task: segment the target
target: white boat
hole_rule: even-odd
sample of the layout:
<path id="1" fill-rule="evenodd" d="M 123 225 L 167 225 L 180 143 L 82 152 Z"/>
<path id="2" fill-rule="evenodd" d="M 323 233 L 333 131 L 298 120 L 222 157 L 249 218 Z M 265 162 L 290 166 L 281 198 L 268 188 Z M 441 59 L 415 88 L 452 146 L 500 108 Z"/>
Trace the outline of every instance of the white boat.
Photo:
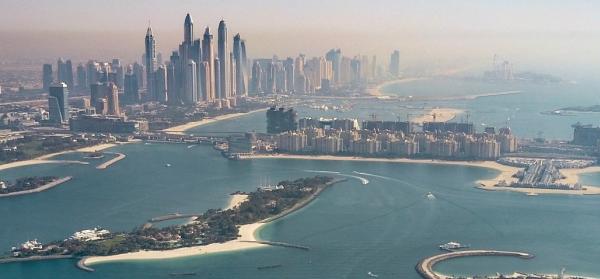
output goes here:
<path id="1" fill-rule="evenodd" d="M 165 163 L 165 167 L 171 167 L 171 164 L 167 163 L 166 165 Z"/>
<path id="2" fill-rule="evenodd" d="M 369 271 L 367 274 L 369 276 L 375 278 L 376 278 L 380 275 L 377 275 Z"/>
<path id="3" fill-rule="evenodd" d="M 426 198 L 430 200 L 433 200 L 437 198 L 430 192 L 429 191 L 426 195 Z"/>
<path id="4" fill-rule="evenodd" d="M 440 245 L 439 248 L 442 250 L 451 251 L 464 248 L 468 248 L 469 247 L 468 245 L 464 245 L 458 242 L 448 242 L 448 243 Z"/>

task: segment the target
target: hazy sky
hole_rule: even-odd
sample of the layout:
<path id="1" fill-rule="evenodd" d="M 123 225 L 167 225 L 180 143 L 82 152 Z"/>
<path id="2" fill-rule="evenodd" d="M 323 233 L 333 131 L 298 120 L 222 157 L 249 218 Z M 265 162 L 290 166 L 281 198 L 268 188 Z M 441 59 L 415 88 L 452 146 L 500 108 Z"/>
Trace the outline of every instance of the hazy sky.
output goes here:
<path id="1" fill-rule="evenodd" d="M 227 21 L 231 35 L 238 32 L 247 40 L 250 56 L 295 55 L 302 53 L 309 55 L 322 55 L 328 48 L 339 47 L 349 56 L 357 54 L 378 54 L 383 61 L 392 49 L 400 49 L 405 66 L 423 66 L 429 67 L 490 62 L 492 54 L 497 53 L 518 65 L 530 67 L 579 68 L 593 60 L 600 62 L 600 1 L 466 1 L 334 0 L 213 0 L 92 0 L 0 0 L 0 59 L 20 57 L 50 59 L 56 56 L 75 57 L 79 59 L 119 56 L 127 60 L 136 59 L 143 52 L 143 37 L 149 20 L 155 32 L 159 50 L 167 55 L 181 41 L 183 18 L 188 11 L 194 19 L 196 37 L 207 24 L 215 31 L 218 22 L 222 17 Z"/>

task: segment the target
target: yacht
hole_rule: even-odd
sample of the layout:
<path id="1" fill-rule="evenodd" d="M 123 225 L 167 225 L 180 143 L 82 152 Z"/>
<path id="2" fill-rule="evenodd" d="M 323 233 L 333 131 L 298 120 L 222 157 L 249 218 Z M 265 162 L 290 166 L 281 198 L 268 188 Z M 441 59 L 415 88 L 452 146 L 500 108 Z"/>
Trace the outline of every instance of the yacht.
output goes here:
<path id="1" fill-rule="evenodd" d="M 442 250 L 451 251 L 464 248 L 468 248 L 469 247 L 468 245 L 464 245 L 458 242 L 448 242 L 448 243 L 440 245 L 439 248 Z"/>
<path id="2" fill-rule="evenodd" d="M 379 275 L 377 275 L 369 271 L 367 274 L 369 276 L 375 278 L 379 277 Z"/>
<path id="3" fill-rule="evenodd" d="M 429 192 L 426 194 L 426 198 L 430 200 L 433 200 L 437 198 L 431 193 L 433 192 Z"/>

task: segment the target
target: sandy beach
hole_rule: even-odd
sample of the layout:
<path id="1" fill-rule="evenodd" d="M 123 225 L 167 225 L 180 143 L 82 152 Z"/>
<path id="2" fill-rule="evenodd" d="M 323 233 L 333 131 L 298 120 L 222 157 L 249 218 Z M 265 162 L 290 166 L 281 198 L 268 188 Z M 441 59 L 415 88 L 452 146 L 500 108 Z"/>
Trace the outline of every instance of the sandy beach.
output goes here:
<path id="1" fill-rule="evenodd" d="M 454 161 L 432 160 L 397 158 L 390 159 L 381 158 L 346 157 L 323 155 L 318 156 L 278 154 L 276 155 L 254 155 L 246 158 L 251 159 L 263 159 L 267 158 L 284 159 L 328 160 L 347 161 L 383 162 L 394 163 L 406 163 L 429 164 L 456 165 L 478 167 L 493 169 L 499 171 L 498 175 L 492 179 L 480 180 L 476 181 L 479 189 L 494 191 L 508 191 L 519 192 L 529 194 L 557 194 L 580 195 L 596 195 L 600 194 L 600 187 L 588 185 L 584 186 L 582 190 L 564 190 L 523 188 L 503 187 L 494 186 L 503 180 L 509 183 L 517 180 L 513 175 L 522 168 L 519 168 L 500 164 L 494 161 Z M 600 172 L 600 166 L 581 169 L 564 169 L 560 171 L 567 177 L 559 182 L 563 183 L 575 184 L 578 180 L 578 175 L 583 173 Z"/>
<path id="2" fill-rule="evenodd" d="M 420 116 L 413 118 L 411 122 L 419 123 L 428 122 L 434 122 L 434 114 L 435 116 L 435 122 L 447 122 L 452 120 L 459 114 L 463 113 L 464 111 L 459 109 L 449 108 L 435 108 L 430 110 L 426 113 Z"/>
<path id="3" fill-rule="evenodd" d="M 387 81 L 380 84 L 368 90 L 369 95 L 374 96 L 379 96 L 383 95 L 381 90 L 384 87 L 392 84 L 403 83 L 411 82 L 421 80 L 425 80 L 430 78 L 424 77 L 420 77 L 418 78 L 403 78 Z"/>
<path id="4" fill-rule="evenodd" d="M 82 263 L 85 265 L 90 265 L 114 261 L 143 260 L 150 260 L 167 259 L 192 256 L 203 255 L 211 253 L 226 252 L 262 247 L 268 246 L 267 245 L 254 242 L 258 240 L 255 236 L 256 232 L 267 223 L 260 222 L 250 224 L 239 226 L 239 237 L 235 240 L 230 241 L 223 243 L 216 243 L 203 246 L 190 247 L 161 251 L 144 251 L 108 256 L 89 257 Z M 248 199 L 248 195 L 239 194 L 231 195 L 228 205 L 225 210 L 234 208 Z"/>
<path id="5" fill-rule="evenodd" d="M 233 194 L 235 195 L 231 195 L 231 197 L 229 201 L 228 206 L 223 209 L 225 210 L 233 209 L 242 203 L 248 200 L 248 195 L 242 194 Z"/>
<path id="6" fill-rule="evenodd" d="M 182 135 L 185 131 L 190 129 L 223 120 L 232 119 L 240 117 L 245 115 L 254 113 L 262 111 L 266 111 L 267 108 L 259 109 L 243 113 L 237 113 L 221 115 L 213 118 L 209 118 L 198 121 L 190 122 L 181 125 L 175 126 L 162 130 L 164 132 L 171 134 Z"/>
<path id="7" fill-rule="evenodd" d="M 74 152 L 90 152 L 99 151 L 113 147 L 117 145 L 113 143 L 104 143 L 88 147 L 85 147 L 73 150 L 67 150 L 59 152 L 44 155 L 33 159 L 8 163 L 0 165 L 0 170 L 4 170 L 12 168 L 32 165 L 41 164 L 57 163 L 58 164 L 88 164 L 87 162 L 67 160 L 51 160 L 50 158 L 63 154 Z"/>

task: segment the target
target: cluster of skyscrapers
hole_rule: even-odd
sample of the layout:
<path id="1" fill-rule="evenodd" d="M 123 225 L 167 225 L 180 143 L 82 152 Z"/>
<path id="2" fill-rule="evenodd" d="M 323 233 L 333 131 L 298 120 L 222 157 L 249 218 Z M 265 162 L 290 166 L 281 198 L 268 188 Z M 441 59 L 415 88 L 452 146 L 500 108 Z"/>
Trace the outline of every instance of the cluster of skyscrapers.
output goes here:
<path id="1" fill-rule="evenodd" d="M 229 51 L 229 37 L 226 22 L 222 19 L 218 25 L 216 50 L 214 44 L 214 40 L 209 27 L 205 28 L 202 38 L 196 39 L 194 33 L 194 24 L 191 16 L 187 14 L 184 23 L 184 39 L 177 50 L 172 52 L 170 59 L 166 65 L 157 64 L 156 43 L 151 27 L 148 28 L 145 39 L 145 49 L 144 60 L 147 84 L 147 91 L 151 101 L 155 101 L 173 104 L 181 104 L 214 103 L 220 106 L 220 101 L 247 95 L 247 62 L 245 42 L 238 33 L 233 38 L 233 49 Z"/>

